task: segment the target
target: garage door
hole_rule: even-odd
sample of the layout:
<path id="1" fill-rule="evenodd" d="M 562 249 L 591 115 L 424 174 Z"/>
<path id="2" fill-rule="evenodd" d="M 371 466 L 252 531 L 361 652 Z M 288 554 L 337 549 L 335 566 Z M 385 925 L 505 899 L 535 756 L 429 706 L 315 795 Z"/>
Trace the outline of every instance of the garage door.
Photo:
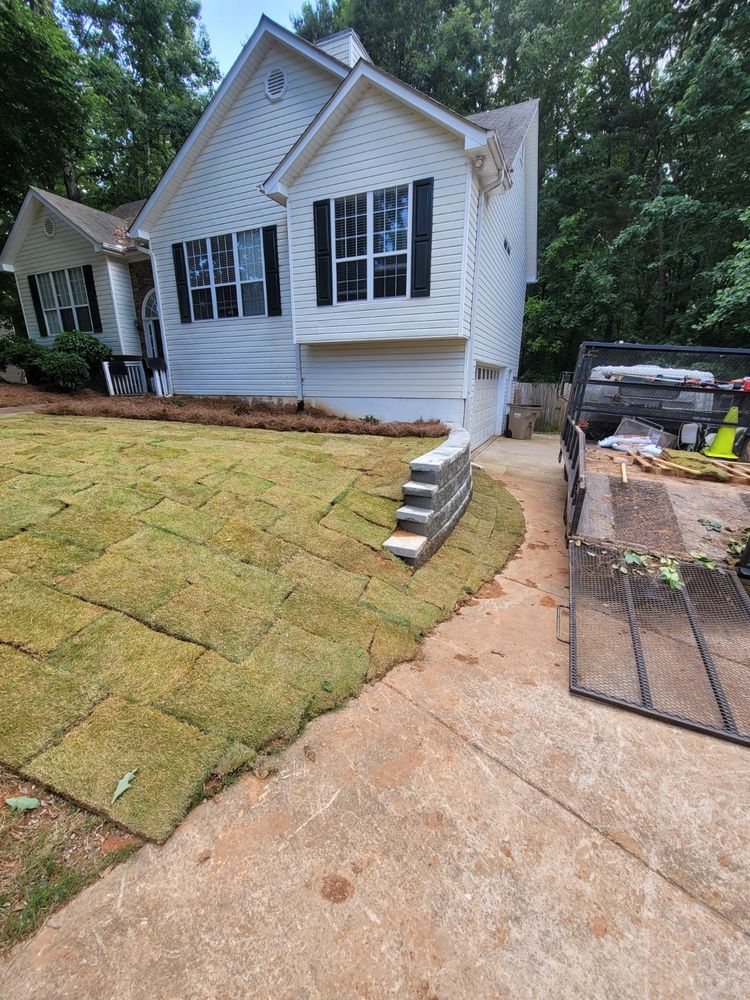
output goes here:
<path id="1" fill-rule="evenodd" d="M 471 435 L 471 444 L 474 448 L 496 434 L 496 428 L 501 381 L 502 369 L 481 364 L 476 366 L 470 431 Z"/>

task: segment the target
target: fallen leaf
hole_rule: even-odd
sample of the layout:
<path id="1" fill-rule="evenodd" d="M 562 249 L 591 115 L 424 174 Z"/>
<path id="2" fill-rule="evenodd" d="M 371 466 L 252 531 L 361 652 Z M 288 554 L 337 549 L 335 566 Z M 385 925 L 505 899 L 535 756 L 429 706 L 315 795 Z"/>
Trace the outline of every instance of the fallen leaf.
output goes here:
<path id="1" fill-rule="evenodd" d="M 137 768 L 132 771 L 127 772 L 119 781 L 111 800 L 111 805 L 130 788 L 138 770 Z"/>
<path id="2" fill-rule="evenodd" d="M 5 802 L 11 809 L 17 812 L 22 812 L 34 809 L 40 805 L 40 801 L 36 798 L 24 796 L 19 796 L 6 799 Z"/>

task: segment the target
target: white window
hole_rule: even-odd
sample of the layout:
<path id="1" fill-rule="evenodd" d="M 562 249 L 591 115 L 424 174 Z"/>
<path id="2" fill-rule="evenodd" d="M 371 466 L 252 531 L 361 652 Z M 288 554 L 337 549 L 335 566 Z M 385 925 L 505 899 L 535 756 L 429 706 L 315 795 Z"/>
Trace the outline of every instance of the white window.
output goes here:
<path id="1" fill-rule="evenodd" d="M 55 335 L 65 330 L 77 330 L 93 332 L 93 325 L 82 267 L 77 267 L 35 275 L 48 335 Z"/>
<path id="2" fill-rule="evenodd" d="M 341 302 L 367 299 L 368 244 L 367 231 L 367 207 L 368 197 L 366 192 L 335 199 L 334 204 L 334 222 L 335 234 L 337 301 Z"/>
<path id="3" fill-rule="evenodd" d="M 410 185 L 402 185 L 333 199 L 333 221 L 336 264 L 336 302 L 342 302 L 408 295 L 409 251 L 409 215 Z"/>
<path id="4" fill-rule="evenodd" d="M 188 241 L 184 245 L 193 321 L 219 318 L 265 315 L 264 270 L 261 233 L 259 228 L 235 233 L 231 233 Z"/>
<path id="5" fill-rule="evenodd" d="M 405 296 L 407 283 L 408 218 L 409 202 L 409 189 L 407 185 L 373 191 L 373 292 L 374 298 Z"/>

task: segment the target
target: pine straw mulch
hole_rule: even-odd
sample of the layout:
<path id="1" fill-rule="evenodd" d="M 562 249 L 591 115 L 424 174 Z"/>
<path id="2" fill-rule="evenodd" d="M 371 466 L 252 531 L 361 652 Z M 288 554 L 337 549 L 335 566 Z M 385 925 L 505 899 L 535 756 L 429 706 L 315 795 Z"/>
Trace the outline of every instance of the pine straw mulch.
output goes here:
<path id="1" fill-rule="evenodd" d="M 0 379 L 0 408 L 43 404 L 50 401 L 59 400 L 60 394 L 54 391 L 45 390 L 29 385 L 23 385 L 5 382 Z"/>
<path id="2" fill-rule="evenodd" d="M 448 429 L 440 420 L 424 420 L 409 422 L 380 422 L 374 419 L 357 419 L 334 416 L 319 408 L 309 407 L 299 413 L 294 405 L 251 403 L 239 397 L 211 397 L 177 396 L 166 398 L 153 396 L 123 397 L 109 397 L 85 390 L 69 396 L 53 396 L 45 412 L 55 415 L 160 420 L 282 431 L 291 431 L 333 434 L 377 435 L 383 437 L 414 437 L 435 438 L 447 434 Z"/>

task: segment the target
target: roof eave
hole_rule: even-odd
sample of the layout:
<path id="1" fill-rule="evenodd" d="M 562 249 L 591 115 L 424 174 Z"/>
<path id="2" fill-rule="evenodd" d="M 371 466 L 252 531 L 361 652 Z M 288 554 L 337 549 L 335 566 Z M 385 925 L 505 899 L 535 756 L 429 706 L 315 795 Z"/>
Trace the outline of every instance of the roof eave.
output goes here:
<path id="1" fill-rule="evenodd" d="M 463 140 L 465 150 L 469 152 L 486 149 L 494 134 L 473 123 L 428 97 L 420 93 L 367 61 L 360 59 L 318 114 L 261 186 L 261 190 L 270 198 L 280 204 L 286 204 L 289 182 L 294 176 L 294 169 L 300 163 L 307 148 L 324 130 L 340 105 L 355 92 L 355 88 L 370 85 L 377 87 L 436 122 Z M 496 152 L 490 151 L 494 158 L 497 152 L 503 157 L 498 143 Z"/>
<path id="2" fill-rule="evenodd" d="M 140 238 L 147 239 L 149 216 L 167 189 L 172 179 L 192 147 L 199 138 L 218 109 L 223 103 L 225 96 L 237 79 L 245 65 L 264 37 L 269 35 L 342 79 L 348 75 L 349 68 L 334 57 L 279 25 L 263 14 L 256 28 L 223 80 L 188 137 L 180 148 L 160 180 L 156 188 L 132 223 L 129 230 Z"/>

